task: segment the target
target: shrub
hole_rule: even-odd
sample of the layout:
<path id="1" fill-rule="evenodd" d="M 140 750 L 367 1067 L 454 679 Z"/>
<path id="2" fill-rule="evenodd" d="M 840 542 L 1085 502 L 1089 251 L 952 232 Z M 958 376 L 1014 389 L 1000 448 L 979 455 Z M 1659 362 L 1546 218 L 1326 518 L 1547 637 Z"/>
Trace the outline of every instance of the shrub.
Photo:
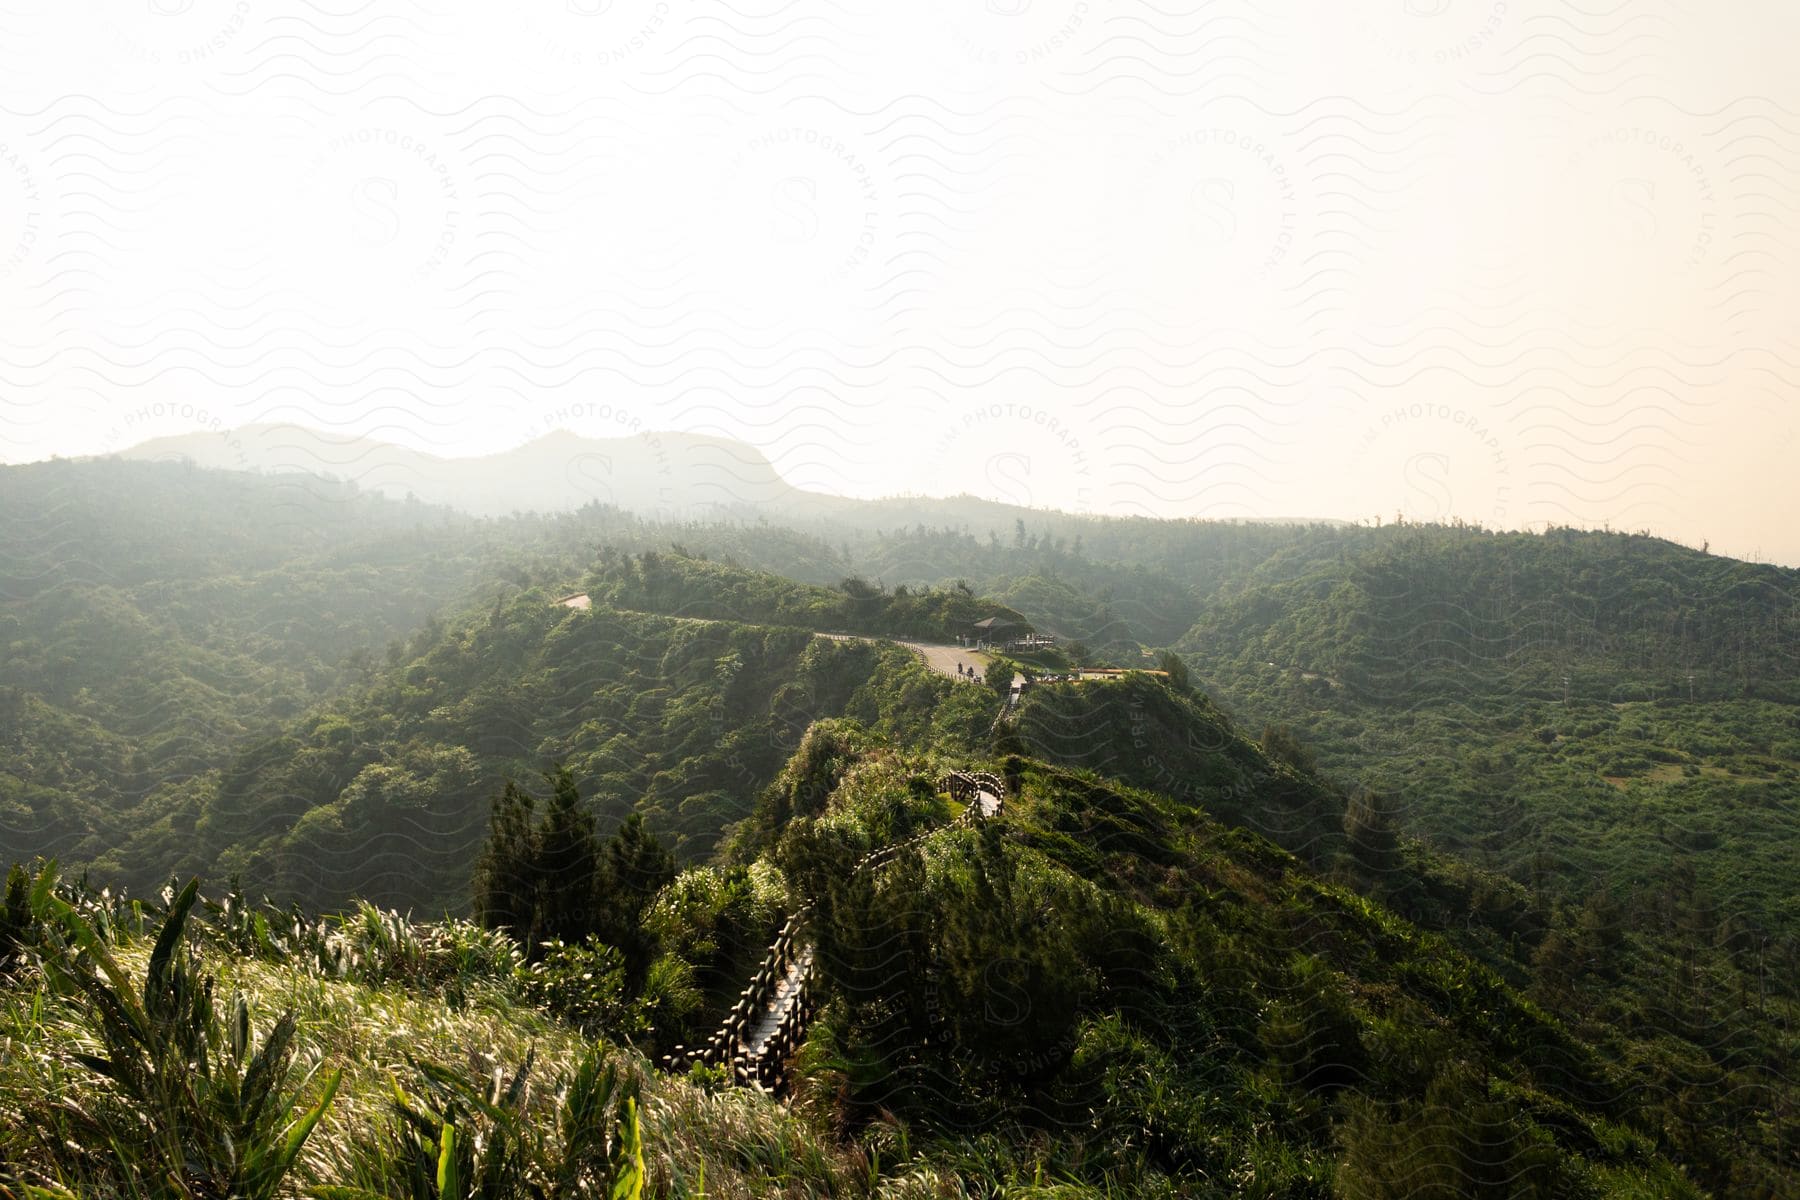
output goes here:
<path id="1" fill-rule="evenodd" d="M 1317 766 L 1314 754 L 1287 725 L 1266 725 L 1260 739 L 1260 745 L 1270 759 L 1284 763 L 1303 773 L 1316 773 Z"/>
<path id="2" fill-rule="evenodd" d="M 23 956 L 25 949 L 36 941 L 37 931 L 29 900 L 30 880 L 23 867 L 14 863 L 8 874 L 4 899 L 0 904 L 0 972 L 4 972 Z"/>
<path id="3" fill-rule="evenodd" d="M 592 1036 L 604 1031 L 619 1031 L 627 1024 L 630 1013 L 625 959 L 617 949 L 594 941 L 576 945 L 553 941 L 544 943 L 540 960 L 519 970 L 521 992 L 528 1002 L 565 1019 Z"/>
<path id="4" fill-rule="evenodd" d="M 1360 1022 L 1339 977 L 1314 958 L 1296 958 L 1291 968 L 1290 985 L 1282 998 L 1267 1005 L 1259 1035 L 1262 1045 L 1288 1083 L 1304 1092 L 1332 1093 L 1361 1082 L 1369 1061 L 1362 1043 Z"/>
<path id="5" fill-rule="evenodd" d="M 1368 875 L 1380 877 L 1396 871 L 1400 865 L 1399 838 L 1390 800 L 1378 793 L 1362 787 L 1352 796 L 1345 810 L 1343 826 L 1356 862 Z"/>
<path id="6" fill-rule="evenodd" d="M 1439 1072 L 1422 1102 L 1402 1103 L 1391 1110 L 1359 1096 L 1348 1101 L 1337 1134 L 1342 1153 L 1333 1188 L 1342 1200 L 1519 1200 L 1579 1195 L 1578 1180 L 1548 1136 L 1520 1118 L 1511 1106 L 1488 1098 L 1486 1087 L 1458 1065 Z"/>

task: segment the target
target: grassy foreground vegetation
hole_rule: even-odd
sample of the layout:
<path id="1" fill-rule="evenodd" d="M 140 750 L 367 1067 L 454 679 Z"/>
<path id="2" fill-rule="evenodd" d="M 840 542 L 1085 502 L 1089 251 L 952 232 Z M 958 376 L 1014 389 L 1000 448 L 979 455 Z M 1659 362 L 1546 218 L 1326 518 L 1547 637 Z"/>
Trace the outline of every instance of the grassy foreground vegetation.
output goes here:
<path id="1" fill-rule="evenodd" d="M 125 902 L 53 880 L 49 872 L 9 896 L 0 1009 L 0 1195 L 47 1197 L 490 1197 L 759 1196 L 800 1179 L 819 1194 L 876 1195 L 868 1156 L 821 1139 L 777 1104 L 706 1081 L 658 1077 L 629 1046 L 593 1039 L 530 1004 L 529 974 L 510 939 L 463 922 L 418 927 L 368 908 L 345 919 L 282 926 L 236 899 L 198 906 L 193 884 L 153 902 Z"/>

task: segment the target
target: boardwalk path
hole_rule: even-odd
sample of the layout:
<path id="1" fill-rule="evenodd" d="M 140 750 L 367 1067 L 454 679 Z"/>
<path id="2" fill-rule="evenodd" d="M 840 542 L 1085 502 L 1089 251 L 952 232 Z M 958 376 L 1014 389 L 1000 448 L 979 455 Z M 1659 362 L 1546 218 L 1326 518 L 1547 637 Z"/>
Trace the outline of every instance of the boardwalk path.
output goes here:
<path id="1" fill-rule="evenodd" d="M 790 1061 L 805 1039 L 807 1028 L 816 1011 L 818 998 L 814 985 L 816 949 L 807 927 L 811 906 L 810 902 L 789 918 L 751 981 L 719 1029 L 704 1046 L 690 1050 L 679 1045 L 661 1061 L 666 1069 L 679 1071 L 698 1061 L 727 1067 L 731 1081 L 779 1096 L 788 1090 Z M 1006 787 L 1001 778 L 991 773 L 955 771 L 942 780 L 942 789 L 968 806 L 949 828 L 999 816 L 1005 801 Z M 940 825 L 865 854 L 852 871 L 877 871 L 907 849 L 915 846 L 948 828 Z"/>
<path id="2" fill-rule="evenodd" d="M 806 945 L 787 967 L 777 984 L 769 1000 L 756 1015 L 744 1042 L 745 1051 L 750 1058 L 759 1060 L 764 1056 L 783 1023 L 791 1007 L 798 1002 L 811 973 L 815 952 L 814 946 Z"/>

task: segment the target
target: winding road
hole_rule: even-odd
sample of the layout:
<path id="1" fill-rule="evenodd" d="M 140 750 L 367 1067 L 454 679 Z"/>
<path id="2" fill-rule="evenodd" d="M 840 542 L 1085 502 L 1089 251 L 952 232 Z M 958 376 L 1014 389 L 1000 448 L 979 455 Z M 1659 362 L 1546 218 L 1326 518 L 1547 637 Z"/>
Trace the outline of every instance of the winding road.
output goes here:
<path id="1" fill-rule="evenodd" d="M 984 652 L 970 650 L 958 645 L 928 643 L 853 634 L 816 631 L 814 636 L 836 641 L 891 641 L 917 653 L 930 669 L 951 678 L 968 679 L 968 675 L 960 672 L 959 668 L 974 667 L 977 673 L 985 674 L 992 656 Z M 724 618 L 696 617 L 627 609 L 612 609 L 620 612 L 697 624 L 723 622 Z M 558 599 L 555 603 L 561 606 L 585 611 L 591 608 L 591 598 L 585 593 L 575 593 Z"/>

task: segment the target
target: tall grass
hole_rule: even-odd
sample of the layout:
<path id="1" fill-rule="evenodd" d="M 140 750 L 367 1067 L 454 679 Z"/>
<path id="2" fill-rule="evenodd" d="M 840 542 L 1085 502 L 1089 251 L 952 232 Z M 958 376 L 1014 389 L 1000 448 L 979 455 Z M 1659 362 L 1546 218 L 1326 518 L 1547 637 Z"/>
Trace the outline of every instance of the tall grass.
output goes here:
<path id="1" fill-rule="evenodd" d="M 775 1103 L 735 1088 L 715 1095 L 683 1079 L 657 1077 L 638 1053 L 595 1040 L 521 999 L 516 947 L 461 921 L 419 926 L 370 909 L 323 921 L 246 904 L 234 893 L 208 904 L 191 883 L 139 902 L 93 891 L 44 869 L 29 885 L 0 990 L 0 1198 L 176 1200 L 312 1196 L 327 1200 L 427 1197 L 750 1197 L 770 1194 L 868 1196 L 876 1185 L 861 1154 L 820 1136 Z"/>
<path id="2" fill-rule="evenodd" d="M 336 1093 L 341 1076 L 333 1070 L 312 1087 L 318 1066 L 295 1070 L 294 1013 L 283 1012 L 258 1042 L 243 995 L 221 1004 L 183 936 L 199 888 L 191 881 L 174 899 L 159 931 L 139 990 L 110 949 L 99 925 L 54 892 L 54 871 L 46 868 L 32 892 L 32 910 L 42 924 L 42 975 L 53 994 L 81 999 L 90 1049 L 75 1049 L 69 1056 L 107 1084 L 55 1100 L 46 1123 L 35 1130 L 42 1181 L 78 1188 L 85 1195 L 272 1198 L 282 1193 L 301 1151 Z"/>
<path id="3" fill-rule="evenodd" d="M 414 1063 L 423 1086 L 413 1094 L 394 1081 L 389 1117 L 348 1144 L 339 1176 L 349 1182 L 313 1189 L 322 1200 L 497 1200 L 514 1197 L 607 1197 L 611 1200 L 636 1200 L 642 1194 L 645 1172 L 636 1086 L 595 1046 L 588 1051 L 559 1092 L 554 1122 L 541 1120 L 526 1103 L 533 1060 L 530 1056 L 509 1078 L 498 1070 L 480 1087 L 453 1070 L 427 1062 Z"/>

